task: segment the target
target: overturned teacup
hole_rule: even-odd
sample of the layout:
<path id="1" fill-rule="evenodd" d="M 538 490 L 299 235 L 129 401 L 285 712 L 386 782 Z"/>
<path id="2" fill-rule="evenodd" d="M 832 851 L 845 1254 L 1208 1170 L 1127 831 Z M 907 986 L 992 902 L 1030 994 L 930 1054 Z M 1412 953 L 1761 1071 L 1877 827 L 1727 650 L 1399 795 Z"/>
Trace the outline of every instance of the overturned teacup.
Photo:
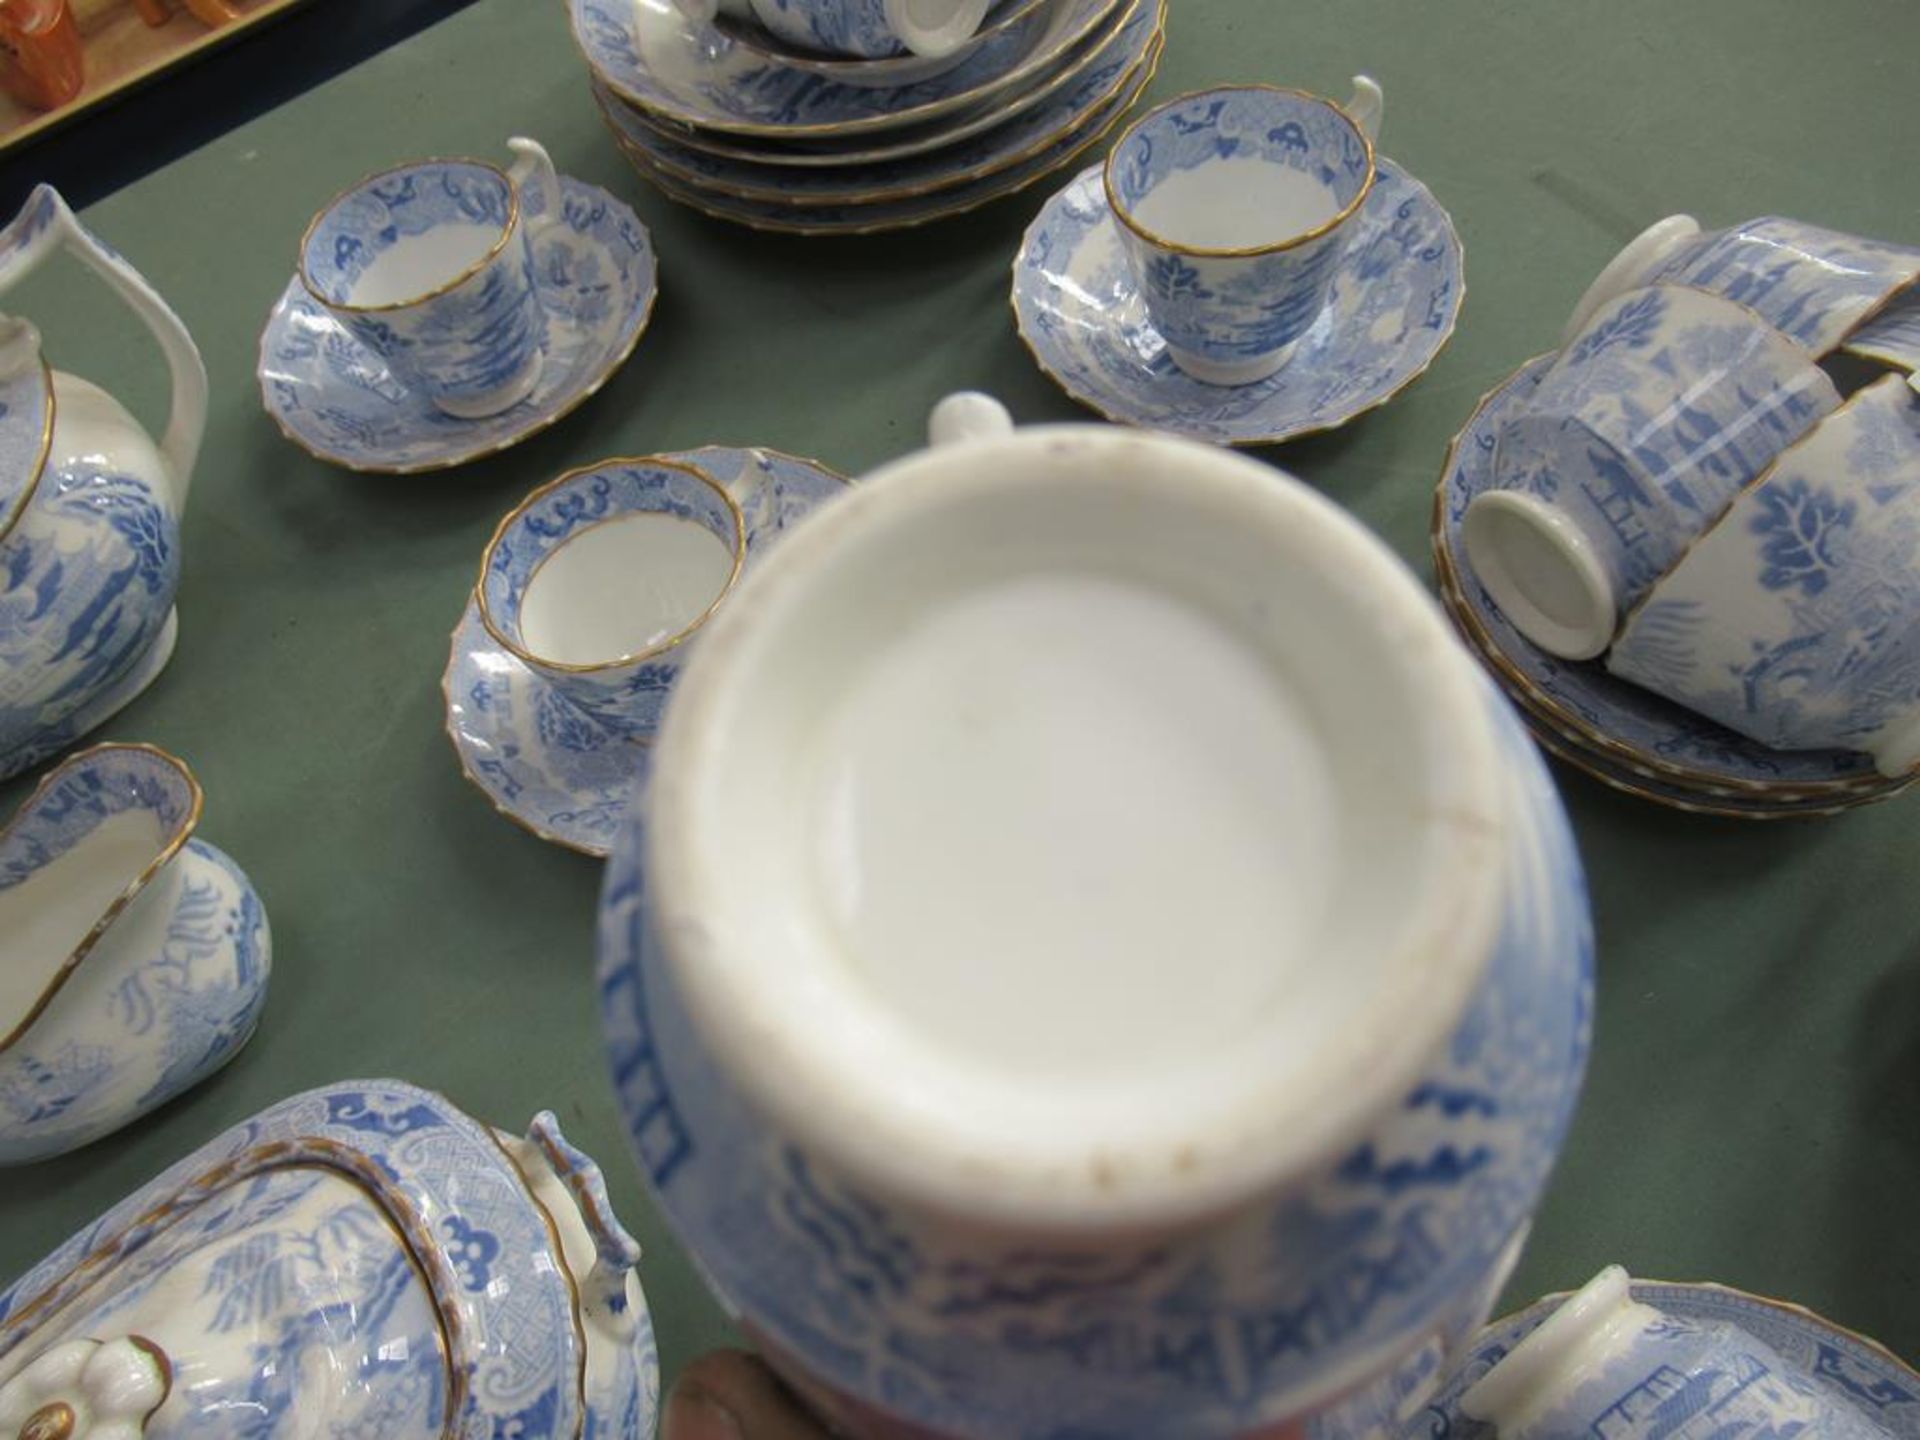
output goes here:
<path id="1" fill-rule="evenodd" d="M 1868 751 L 1885 774 L 1901 777 L 1920 767 L 1920 401 L 1901 375 L 1889 375 L 1855 394 L 1744 491 L 1629 616 L 1606 659 L 1607 669 L 1776 749 L 1845 748 Z"/>
<path id="2" fill-rule="evenodd" d="M 693 466 L 662 458 L 610 460 L 566 473 L 535 491 L 502 521 L 485 552 L 476 594 L 483 626 L 497 643 L 552 684 L 556 690 L 621 735 L 649 738 L 683 660 L 682 647 L 700 629 L 738 579 L 746 555 L 746 521 L 740 506 L 724 487 Z"/>
<path id="3" fill-rule="evenodd" d="M 1548 371 L 1525 409 L 1501 426 L 1494 457 L 1496 489 L 1477 496 L 1465 514 L 1462 539 L 1475 577 L 1527 639 L 1552 654 L 1569 659 L 1592 659 L 1610 645 L 1621 618 L 1717 517 L 1740 489 L 1840 402 L 1838 391 L 1808 353 L 1744 306 L 1687 287 L 1657 286 L 1627 292 L 1601 307 Z"/>
<path id="4" fill-rule="evenodd" d="M 1671 1440 L 1695 1436 L 1817 1436 L 1824 1440 L 1883 1440 L 1888 1433 L 1754 1336 L 1726 1321 L 1697 1321 L 1669 1313 L 1633 1298 L 1626 1270 L 1612 1265 L 1566 1302 L 1462 1395 L 1459 1408 L 1468 1418 L 1492 1424 L 1501 1440 Z"/>
<path id="5" fill-rule="evenodd" d="M 516 405 L 535 388 L 543 365 L 546 325 L 535 282 L 531 231 L 560 218 L 558 179 L 546 151 L 532 140 L 517 137 L 509 143 L 517 157 L 509 171 L 479 160 L 435 159 L 409 164 L 363 179 L 317 214 L 301 242 L 298 271 L 302 284 L 318 303 L 444 413 L 460 419 L 480 419 Z M 523 191 L 540 188 L 544 204 L 523 205 Z"/>
<path id="6" fill-rule="evenodd" d="M 954 52 L 977 32 L 992 0 L 675 0 L 683 14 L 705 23 L 721 14 L 757 22 L 782 41 L 808 50 L 867 58 L 883 58 L 905 52 L 936 59 Z"/>
<path id="7" fill-rule="evenodd" d="M 1814 355 L 1825 355 L 1920 279 L 1920 248 L 1878 241 L 1783 217 L 1762 217 L 1715 232 L 1704 232 L 1692 216 L 1673 215 L 1656 222 L 1622 249 L 1588 290 L 1568 323 L 1569 342 L 1599 308 L 1628 290 L 1655 283 L 1682 284 L 1743 304 Z"/>
<path id="8" fill-rule="evenodd" d="M 1104 173 L 1105 194 L 1150 319 L 1177 367 L 1202 383 L 1230 386 L 1255 383 L 1277 372 L 1324 308 L 1332 281 L 1375 176 L 1374 148 L 1383 109 L 1382 91 L 1360 75 L 1347 106 L 1301 92 L 1268 86 L 1226 87 L 1183 96 L 1148 113 L 1124 132 L 1109 154 Z"/>

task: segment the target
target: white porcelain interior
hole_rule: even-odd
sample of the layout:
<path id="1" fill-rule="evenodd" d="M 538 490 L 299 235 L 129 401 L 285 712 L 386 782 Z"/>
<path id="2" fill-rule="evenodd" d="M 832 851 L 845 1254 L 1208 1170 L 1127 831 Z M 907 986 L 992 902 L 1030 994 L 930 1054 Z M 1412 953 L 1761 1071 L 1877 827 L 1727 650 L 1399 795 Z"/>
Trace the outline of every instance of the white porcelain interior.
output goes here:
<path id="1" fill-rule="evenodd" d="M 1657 1309 L 1631 1299 L 1629 1275 L 1621 1266 L 1609 1266 L 1566 1302 L 1461 1397 L 1460 1408 L 1465 1416 L 1494 1425 L 1501 1436 L 1522 1437 L 1555 1403 L 1631 1345 L 1633 1338 L 1662 1317 Z"/>
<path id="2" fill-rule="evenodd" d="M 1600 308 L 1621 295 L 1646 283 L 1657 268 L 1685 243 L 1701 234 L 1701 227 L 1692 216 L 1676 214 L 1655 222 L 1621 249 L 1592 282 L 1574 308 L 1559 341 L 1563 348 L 1573 342 Z"/>
<path id="3" fill-rule="evenodd" d="M 647 834 L 661 932 L 694 1020 L 751 1094 L 806 1144 L 879 1189 L 1037 1223 L 1161 1219 L 1244 1200 L 1329 1152 L 1398 1098 L 1452 1026 L 1483 968 L 1500 892 L 1505 819 L 1483 697 L 1431 604 L 1389 552 L 1337 508 L 1253 462 L 1166 436 L 1073 426 L 949 445 L 890 467 L 787 538 L 714 621 L 682 675 L 660 740 Z"/>
<path id="4" fill-rule="evenodd" d="M 1462 522 L 1462 539 L 1474 577 L 1485 586 L 1504 614 L 1532 641 L 1553 655 L 1572 660 L 1593 659 L 1612 643 L 1619 611 L 1611 580 L 1586 534 L 1558 509 L 1528 492 L 1488 491 L 1471 500 Z"/>
<path id="5" fill-rule="evenodd" d="M 528 581 L 517 619 L 520 642 L 530 652 L 558 665 L 594 665 L 644 653 L 691 629 L 724 593 L 738 563 L 733 549 L 700 523 L 661 512 L 641 511 L 619 515 L 576 534 L 544 560 Z"/>
<path id="6" fill-rule="evenodd" d="M 159 816 L 146 809 L 130 809 L 108 816 L 79 842 L 16 884 L 0 890 L 0 1037 L 10 1033 L 36 1008 L 52 982 L 113 905 L 162 853 L 170 840 Z"/>

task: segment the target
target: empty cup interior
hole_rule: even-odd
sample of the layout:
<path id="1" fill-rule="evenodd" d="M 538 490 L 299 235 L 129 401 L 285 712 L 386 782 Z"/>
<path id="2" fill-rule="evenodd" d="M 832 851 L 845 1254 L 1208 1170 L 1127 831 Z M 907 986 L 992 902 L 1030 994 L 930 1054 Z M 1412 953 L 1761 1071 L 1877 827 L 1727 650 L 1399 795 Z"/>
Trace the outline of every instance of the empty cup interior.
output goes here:
<path id="1" fill-rule="evenodd" d="M 432 161 L 401 168 L 364 180 L 331 203 L 312 223 L 301 246 L 300 271 L 304 285 L 316 298 L 333 307 L 350 310 L 389 310 L 428 299 L 474 272 L 505 244 L 517 214 L 516 191 L 506 173 L 478 161 Z"/>
<path id="2" fill-rule="evenodd" d="M 146 747 L 106 746 L 78 755 L 50 775 L 0 834 L 0 1042 L 5 1042 L 36 1014 L 53 983 L 97 936 L 96 929 L 186 839 L 198 818 L 201 797 L 197 782 L 179 761 Z"/>
<path id="3" fill-rule="evenodd" d="M 1062 1177 L 1058 1203 L 1089 1203 L 1087 1163 L 1143 1172 L 1109 1202 L 1126 1205 L 1157 1184 L 1225 1185 L 1237 1164 L 1263 1165 L 1386 1087 L 1446 1032 L 1484 957 L 1504 814 L 1489 789 L 1487 716 L 1475 680 L 1409 577 L 1357 526 L 1245 462 L 1195 449 L 1116 434 L 964 444 L 876 478 L 787 538 L 709 630 L 679 681 L 655 765 L 649 861 L 669 934 L 701 937 L 678 978 L 732 1056 L 831 1151 L 897 1131 L 911 1146 Z"/>
<path id="4" fill-rule="evenodd" d="M 744 519 L 738 506 L 722 487 L 694 468 L 663 461 L 612 461 L 564 476 L 536 492 L 503 522 L 486 554 L 480 589 L 483 619 L 495 638 L 526 661 L 555 668 L 581 670 L 631 662 L 669 648 L 697 629 L 733 584 L 744 558 Z"/>
<path id="5" fill-rule="evenodd" d="M 1370 188 L 1374 171 L 1371 145 L 1352 119 L 1333 102 L 1302 93 L 1266 87 L 1219 89 L 1175 100 L 1137 121 L 1114 148 L 1106 166 L 1108 201 L 1123 224 L 1150 241 L 1197 253 L 1230 253 L 1283 247 L 1328 229 L 1356 210 Z"/>

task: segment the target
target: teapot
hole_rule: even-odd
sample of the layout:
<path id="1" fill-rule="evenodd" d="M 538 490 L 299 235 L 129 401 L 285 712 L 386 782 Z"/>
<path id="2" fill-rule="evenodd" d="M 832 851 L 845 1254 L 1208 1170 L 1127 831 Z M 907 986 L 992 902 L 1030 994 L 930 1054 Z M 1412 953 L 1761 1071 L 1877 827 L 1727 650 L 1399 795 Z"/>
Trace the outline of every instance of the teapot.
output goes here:
<path id="1" fill-rule="evenodd" d="M 81 225 L 56 189 L 42 184 L 0 235 L 0 293 L 22 280 L 63 248 L 97 274 L 136 314 L 158 341 L 171 372 L 172 398 L 167 431 L 157 444 L 114 397 L 87 380 L 49 368 L 35 327 L 22 319 L 0 316 L 0 780 L 20 773 L 102 723 L 144 690 L 165 666 L 175 644 L 180 518 L 205 425 L 207 374 L 192 337 L 170 307 L 128 262 Z"/>

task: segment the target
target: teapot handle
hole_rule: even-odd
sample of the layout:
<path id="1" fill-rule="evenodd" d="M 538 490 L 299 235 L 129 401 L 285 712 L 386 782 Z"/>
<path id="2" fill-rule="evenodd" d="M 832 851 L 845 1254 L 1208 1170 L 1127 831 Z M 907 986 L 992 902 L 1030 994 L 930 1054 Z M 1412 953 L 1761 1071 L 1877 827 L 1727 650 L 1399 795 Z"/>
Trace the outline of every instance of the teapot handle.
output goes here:
<path id="1" fill-rule="evenodd" d="M 205 427 L 208 397 L 207 375 L 199 351 L 187 329 L 165 300 L 122 256 L 82 226 L 60 194 L 50 184 L 36 186 L 22 212 L 0 232 L 0 294 L 34 272 L 54 249 L 65 247 L 98 276 L 134 311 L 159 343 L 171 372 L 172 397 L 168 424 L 160 448 L 177 507 L 183 509 Z"/>

